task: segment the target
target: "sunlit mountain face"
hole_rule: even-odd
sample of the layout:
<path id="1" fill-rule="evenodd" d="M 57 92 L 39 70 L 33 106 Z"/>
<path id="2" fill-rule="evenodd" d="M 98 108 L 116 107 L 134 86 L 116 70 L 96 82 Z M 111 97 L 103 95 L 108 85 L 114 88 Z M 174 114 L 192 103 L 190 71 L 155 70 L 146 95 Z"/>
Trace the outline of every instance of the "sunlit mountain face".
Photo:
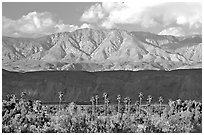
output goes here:
<path id="1" fill-rule="evenodd" d="M 82 71 L 92 71 L 90 72 L 99 71 L 124 70 L 130 70 L 134 71 L 143 70 L 164 70 L 187 69 L 201 68 L 202 59 L 202 35 L 196 35 L 179 37 L 168 35 L 159 35 L 147 32 L 137 31 L 129 32 L 125 30 L 116 29 L 106 30 L 99 29 L 101 30 L 87 28 L 83 29 L 79 29 L 72 32 L 64 32 L 41 37 L 39 38 L 15 38 L 2 36 L 2 66 L 5 70 L 22 72 L 35 71 L 60 70 L 73 71 L 73 70 Z"/>

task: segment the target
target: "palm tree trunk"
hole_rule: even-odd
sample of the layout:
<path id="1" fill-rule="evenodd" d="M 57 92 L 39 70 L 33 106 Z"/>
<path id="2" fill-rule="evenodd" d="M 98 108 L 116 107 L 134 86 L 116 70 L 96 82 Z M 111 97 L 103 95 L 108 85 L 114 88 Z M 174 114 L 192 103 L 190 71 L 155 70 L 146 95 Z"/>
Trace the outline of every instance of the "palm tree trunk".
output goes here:
<path id="1" fill-rule="evenodd" d="M 96 99 L 95 110 L 95 112 L 97 112 L 97 108 L 98 102 Z"/>
<path id="2" fill-rule="evenodd" d="M 125 108 L 126 114 L 128 111 L 128 105 L 126 103 Z"/>
<path id="3" fill-rule="evenodd" d="M 120 113 L 120 102 L 118 102 L 118 113 Z"/>
<path id="4" fill-rule="evenodd" d="M 130 113 L 131 106 L 129 102 L 128 107 L 128 113 Z"/>
<path id="5" fill-rule="evenodd" d="M 106 98 L 104 98 L 104 102 L 105 108 L 104 106 L 105 110 L 105 117 L 107 114 L 107 107 Z"/>
<path id="6" fill-rule="evenodd" d="M 92 102 L 91 109 L 92 109 L 91 116 L 94 116 L 94 102 Z M 95 118 L 91 117 L 91 121 L 95 120 L 93 119 Z"/>
<path id="7" fill-rule="evenodd" d="M 160 101 L 160 112 L 162 109 L 162 103 Z"/>
<path id="8" fill-rule="evenodd" d="M 60 112 L 61 108 L 61 99 L 59 102 L 59 108 L 58 106 Z"/>
<path id="9" fill-rule="evenodd" d="M 106 105 L 106 116 L 108 112 L 108 102 Z"/>
<path id="10" fill-rule="evenodd" d="M 140 113 L 141 107 L 141 97 L 140 99 L 139 109 L 139 113 Z"/>

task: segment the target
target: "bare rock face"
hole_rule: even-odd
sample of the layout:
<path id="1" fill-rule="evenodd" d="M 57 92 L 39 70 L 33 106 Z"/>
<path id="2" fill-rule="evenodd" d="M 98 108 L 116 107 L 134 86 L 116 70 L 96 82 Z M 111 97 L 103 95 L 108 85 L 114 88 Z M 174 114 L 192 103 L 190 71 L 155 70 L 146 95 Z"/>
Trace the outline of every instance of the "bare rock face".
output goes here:
<path id="1" fill-rule="evenodd" d="M 202 69 L 186 69 L 188 70 L 181 69 L 183 70 L 165 71 L 157 71 L 153 70 L 149 71 L 139 71 L 135 72 L 131 71 L 110 71 L 96 72 L 74 71 L 42 71 L 23 73 L 14 72 L 10 72 L 5 70 L 2 71 L 2 95 L 4 99 L 7 94 L 15 94 L 19 97 L 21 92 L 26 92 L 29 99 L 36 99 L 41 100 L 44 102 L 55 102 L 59 101 L 58 96 L 58 92 L 61 91 L 63 92 L 63 101 L 72 102 L 82 102 L 86 101 L 89 102 L 90 98 L 96 94 L 100 96 L 99 100 L 101 103 L 103 99 L 102 97 L 103 91 L 108 93 L 112 103 L 117 102 L 116 98 L 118 94 L 122 95 L 124 97 L 128 96 L 132 99 L 132 103 L 138 100 L 138 96 L 139 92 L 143 92 L 145 97 L 144 97 L 143 101 L 145 104 L 148 95 L 153 95 L 153 102 L 158 102 L 158 97 L 163 95 L 165 103 L 167 103 L 169 98 L 175 100 L 179 98 L 183 100 L 188 99 L 202 100 Z"/>
<path id="2" fill-rule="evenodd" d="M 58 33 L 35 39 L 15 38 L 3 37 L 2 42 L 2 52 L 3 68 L 10 71 L 21 71 L 25 72 L 30 71 L 53 70 L 72 70 L 95 71 L 120 70 L 131 70 L 135 71 L 142 70 L 172 70 L 182 68 L 201 68 L 202 48 L 202 39 L 200 35 L 196 35 L 184 37 L 178 37 L 161 35 L 145 32 L 128 32 L 124 30 L 115 29 L 109 30 L 96 30 L 87 28 L 85 29 L 81 29 L 71 32 Z"/>

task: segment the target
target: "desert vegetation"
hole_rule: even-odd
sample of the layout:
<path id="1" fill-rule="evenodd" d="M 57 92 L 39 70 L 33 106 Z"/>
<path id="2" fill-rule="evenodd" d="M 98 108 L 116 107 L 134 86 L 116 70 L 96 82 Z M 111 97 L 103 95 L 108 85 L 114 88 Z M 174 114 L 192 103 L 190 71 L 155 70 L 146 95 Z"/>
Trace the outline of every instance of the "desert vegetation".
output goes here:
<path id="1" fill-rule="evenodd" d="M 159 98 L 149 95 L 147 99 L 145 99 L 143 93 L 139 93 L 136 97 L 138 99 L 135 103 L 131 103 L 131 99 L 128 97 L 123 97 L 119 94 L 115 99 L 118 103 L 112 103 L 107 92 L 102 95 L 97 95 L 90 97 L 90 105 L 78 105 L 72 102 L 68 104 L 62 104 L 63 97 L 63 93 L 59 91 L 59 104 L 55 105 L 44 105 L 41 101 L 37 100 L 33 101 L 25 98 L 27 93 L 22 93 L 19 99 L 14 95 L 7 95 L 6 99 L 2 101 L 2 132 L 7 133 L 149 133 L 153 132 L 158 133 L 179 133 L 202 132 L 202 103 L 194 100 L 187 100 L 183 101 L 179 99 L 175 101 L 169 100 L 168 104 L 163 104 L 164 100 L 161 95 Z M 158 99 L 158 103 L 152 103 L 153 97 Z M 102 105 L 98 102 L 103 100 Z"/>

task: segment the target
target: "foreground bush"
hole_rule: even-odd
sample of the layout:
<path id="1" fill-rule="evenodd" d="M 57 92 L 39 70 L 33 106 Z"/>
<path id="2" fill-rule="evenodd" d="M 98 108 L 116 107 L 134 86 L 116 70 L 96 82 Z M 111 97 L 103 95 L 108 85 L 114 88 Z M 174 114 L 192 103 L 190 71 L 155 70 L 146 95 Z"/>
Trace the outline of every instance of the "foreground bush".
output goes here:
<path id="1" fill-rule="evenodd" d="M 110 105 L 106 104 L 101 106 L 99 105 L 95 106 L 93 111 L 93 105 L 81 106 L 71 103 L 66 106 L 60 104 L 60 108 L 58 105 L 42 105 L 40 101 L 35 101 L 25 100 L 22 95 L 21 99 L 16 99 L 15 95 L 11 95 L 5 100 L 3 100 L 2 109 L 2 132 L 7 133 L 149 133 L 153 132 L 160 133 L 177 133 L 202 132 L 202 103 L 190 100 L 183 101 L 179 100 L 175 101 L 169 101 L 169 105 L 161 107 L 161 104 L 155 105 L 151 105 L 149 101 L 147 105 L 132 105 L 128 104 Z"/>

